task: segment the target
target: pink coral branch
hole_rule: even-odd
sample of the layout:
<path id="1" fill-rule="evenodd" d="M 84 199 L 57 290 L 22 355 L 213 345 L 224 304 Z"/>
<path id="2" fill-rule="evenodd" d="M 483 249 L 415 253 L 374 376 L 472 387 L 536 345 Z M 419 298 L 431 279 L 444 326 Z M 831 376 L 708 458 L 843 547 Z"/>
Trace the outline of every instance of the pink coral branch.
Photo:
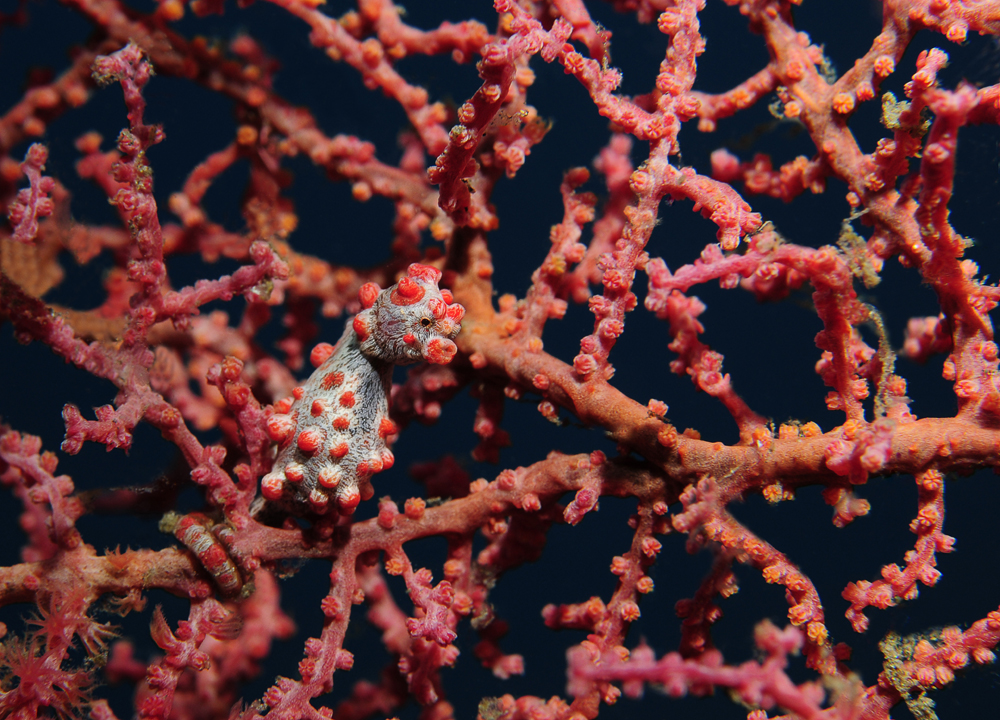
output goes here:
<path id="1" fill-rule="evenodd" d="M 49 196 L 55 185 L 54 180 L 41 174 L 47 160 L 48 152 L 44 146 L 36 143 L 30 146 L 20 167 L 29 181 L 29 188 L 20 191 L 8 210 L 8 218 L 15 226 L 12 237 L 16 242 L 31 243 L 36 240 L 39 218 L 50 215 L 54 209 L 53 201 Z"/>
<path id="2" fill-rule="evenodd" d="M 66 475 L 54 476 L 58 460 L 52 452 L 41 452 L 41 441 L 38 437 L 26 436 L 4 429 L 0 434 L 0 459 L 3 463 L 0 482 L 12 488 L 24 505 L 24 511 L 19 522 L 29 538 L 29 543 L 22 551 L 22 557 L 26 562 L 41 561 L 52 558 L 62 549 L 72 549 L 80 545 L 81 539 L 74 522 L 83 514 L 83 508 L 78 499 L 72 497 L 74 486 L 70 477 Z"/>
<path id="3" fill-rule="evenodd" d="M 308 23 L 312 29 L 310 40 L 318 47 L 325 50 L 334 60 L 343 59 L 359 72 L 366 81 L 381 89 L 400 103 L 428 150 L 433 154 L 441 152 L 447 142 L 447 136 L 442 126 L 444 119 L 442 106 L 437 103 L 428 105 L 428 92 L 422 88 L 410 85 L 392 66 L 381 43 L 373 39 L 359 43 L 339 23 L 305 4 L 286 0 L 270 0 Z M 470 27 L 471 32 L 479 29 Z"/>
<path id="4" fill-rule="evenodd" d="M 594 680 L 620 680 L 631 697 L 641 695 L 643 682 L 660 683 L 670 695 L 677 697 L 687 693 L 706 694 L 714 686 L 730 687 L 748 704 L 768 709 L 777 705 L 789 710 L 797 716 L 814 720 L 825 718 L 849 718 L 854 715 L 849 707 L 833 715 L 822 712 L 821 705 L 824 695 L 823 688 L 807 683 L 797 687 L 785 672 L 788 655 L 798 651 L 802 644 L 802 633 L 792 626 L 782 631 L 767 622 L 758 626 L 755 639 L 760 649 L 768 653 L 768 658 L 761 663 L 750 661 L 736 667 L 723 666 L 717 652 L 698 660 L 682 660 L 678 653 L 671 653 L 656 661 L 650 648 L 641 646 L 632 652 L 632 657 L 626 661 L 612 653 L 602 657 L 599 665 L 588 660 L 586 653 L 574 649 L 568 657 L 570 678 L 569 692 L 579 695 Z"/>
<path id="5" fill-rule="evenodd" d="M 943 478 L 938 472 L 932 470 L 921 474 L 917 479 L 919 491 L 919 509 L 917 518 L 911 523 L 910 530 L 918 535 L 915 549 L 906 554 L 906 566 L 903 570 L 894 564 L 884 566 L 882 572 L 883 578 L 874 582 L 863 581 L 849 583 L 842 596 L 852 604 L 846 614 L 856 632 L 863 632 L 868 626 L 868 618 L 862 613 L 865 608 L 871 606 L 884 609 L 893 605 L 901 599 L 913 599 L 918 595 L 917 580 L 930 587 L 937 583 L 941 575 L 936 568 L 936 553 L 947 553 L 953 550 L 955 539 L 942 532 L 944 515 Z"/>

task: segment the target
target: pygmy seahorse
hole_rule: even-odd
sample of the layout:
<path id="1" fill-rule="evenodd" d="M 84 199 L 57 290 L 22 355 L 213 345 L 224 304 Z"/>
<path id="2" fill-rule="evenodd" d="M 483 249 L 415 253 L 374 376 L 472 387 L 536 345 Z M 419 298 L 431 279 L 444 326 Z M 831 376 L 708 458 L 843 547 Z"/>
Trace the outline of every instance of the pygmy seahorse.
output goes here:
<path id="1" fill-rule="evenodd" d="M 352 514 L 360 502 L 373 496 L 370 476 L 392 466 L 394 457 L 385 440 L 399 431 L 388 414 L 393 366 L 423 361 L 446 365 L 458 350 L 453 340 L 460 331 L 464 308 L 454 301 L 450 291 L 437 288 L 442 272 L 432 267 L 413 263 L 397 284 L 383 291 L 374 282 L 363 285 L 358 293 L 363 310 L 348 324 L 336 347 L 321 342 L 310 354 L 316 372 L 288 398 L 275 404 L 275 413 L 267 419 L 267 434 L 280 445 L 272 470 L 261 479 L 262 506 L 255 508 L 255 516 L 281 510 L 297 515 L 324 514 L 334 507 L 342 514 Z"/>

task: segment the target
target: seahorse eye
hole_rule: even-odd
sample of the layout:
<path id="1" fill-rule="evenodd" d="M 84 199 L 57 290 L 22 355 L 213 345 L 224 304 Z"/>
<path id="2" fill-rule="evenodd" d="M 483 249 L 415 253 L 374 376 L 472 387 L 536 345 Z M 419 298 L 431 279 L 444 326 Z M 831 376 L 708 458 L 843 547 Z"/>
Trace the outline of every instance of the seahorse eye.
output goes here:
<path id="1" fill-rule="evenodd" d="M 426 328 L 431 326 L 433 322 L 432 318 L 427 317 L 423 317 L 419 320 L 422 327 Z"/>

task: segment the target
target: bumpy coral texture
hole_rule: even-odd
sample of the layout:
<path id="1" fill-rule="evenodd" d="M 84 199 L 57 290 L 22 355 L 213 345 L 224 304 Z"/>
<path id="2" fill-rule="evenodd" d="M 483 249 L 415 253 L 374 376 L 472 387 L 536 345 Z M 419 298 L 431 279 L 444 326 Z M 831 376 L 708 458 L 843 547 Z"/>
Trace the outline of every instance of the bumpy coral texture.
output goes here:
<path id="1" fill-rule="evenodd" d="M 325 514 L 335 505 L 340 514 L 352 514 L 362 499 L 372 497 L 371 475 L 393 466 L 394 458 L 387 442 L 398 432 L 387 411 L 393 366 L 423 361 L 446 365 L 458 351 L 453 340 L 460 331 L 464 308 L 454 301 L 450 291 L 437 288 L 442 273 L 430 266 L 411 264 L 406 275 L 390 288 L 382 291 L 373 282 L 363 286 L 358 295 L 364 309 L 349 323 L 336 347 L 320 343 L 310 356 L 317 369 L 303 385 L 295 388 L 293 396 L 275 404 L 275 413 L 268 419 L 268 434 L 280 445 L 273 469 L 262 480 L 263 503 L 258 507 L 258 516 L 280 508 L 300 514 Z"/>

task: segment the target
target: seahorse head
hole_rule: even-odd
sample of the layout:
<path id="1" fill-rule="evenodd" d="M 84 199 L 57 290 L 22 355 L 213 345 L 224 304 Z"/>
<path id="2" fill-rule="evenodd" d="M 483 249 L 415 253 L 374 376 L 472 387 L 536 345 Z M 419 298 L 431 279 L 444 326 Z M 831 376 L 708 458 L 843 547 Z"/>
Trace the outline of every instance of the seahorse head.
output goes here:
<path id="1" fill-rule="evenodd" d="M 407 364 L 423 360 L 431 363 L 446 364 L 454 357 L 457 347 L 453 340 L 462 328 L 460 323 L 465 311 L 462 305 L 455 303 L 451 291 L 438 289 L 441 272 L 435 268 L 415 263 L 409 266 L 407 274 L 390 288 L 381 291 L 375 283 L 368 283 L 361 288 L 359 297 L 364 309 L 354 319 L 353 327 L 359 338 L 361 350 L 367 356 L 395 364 Z"/>

